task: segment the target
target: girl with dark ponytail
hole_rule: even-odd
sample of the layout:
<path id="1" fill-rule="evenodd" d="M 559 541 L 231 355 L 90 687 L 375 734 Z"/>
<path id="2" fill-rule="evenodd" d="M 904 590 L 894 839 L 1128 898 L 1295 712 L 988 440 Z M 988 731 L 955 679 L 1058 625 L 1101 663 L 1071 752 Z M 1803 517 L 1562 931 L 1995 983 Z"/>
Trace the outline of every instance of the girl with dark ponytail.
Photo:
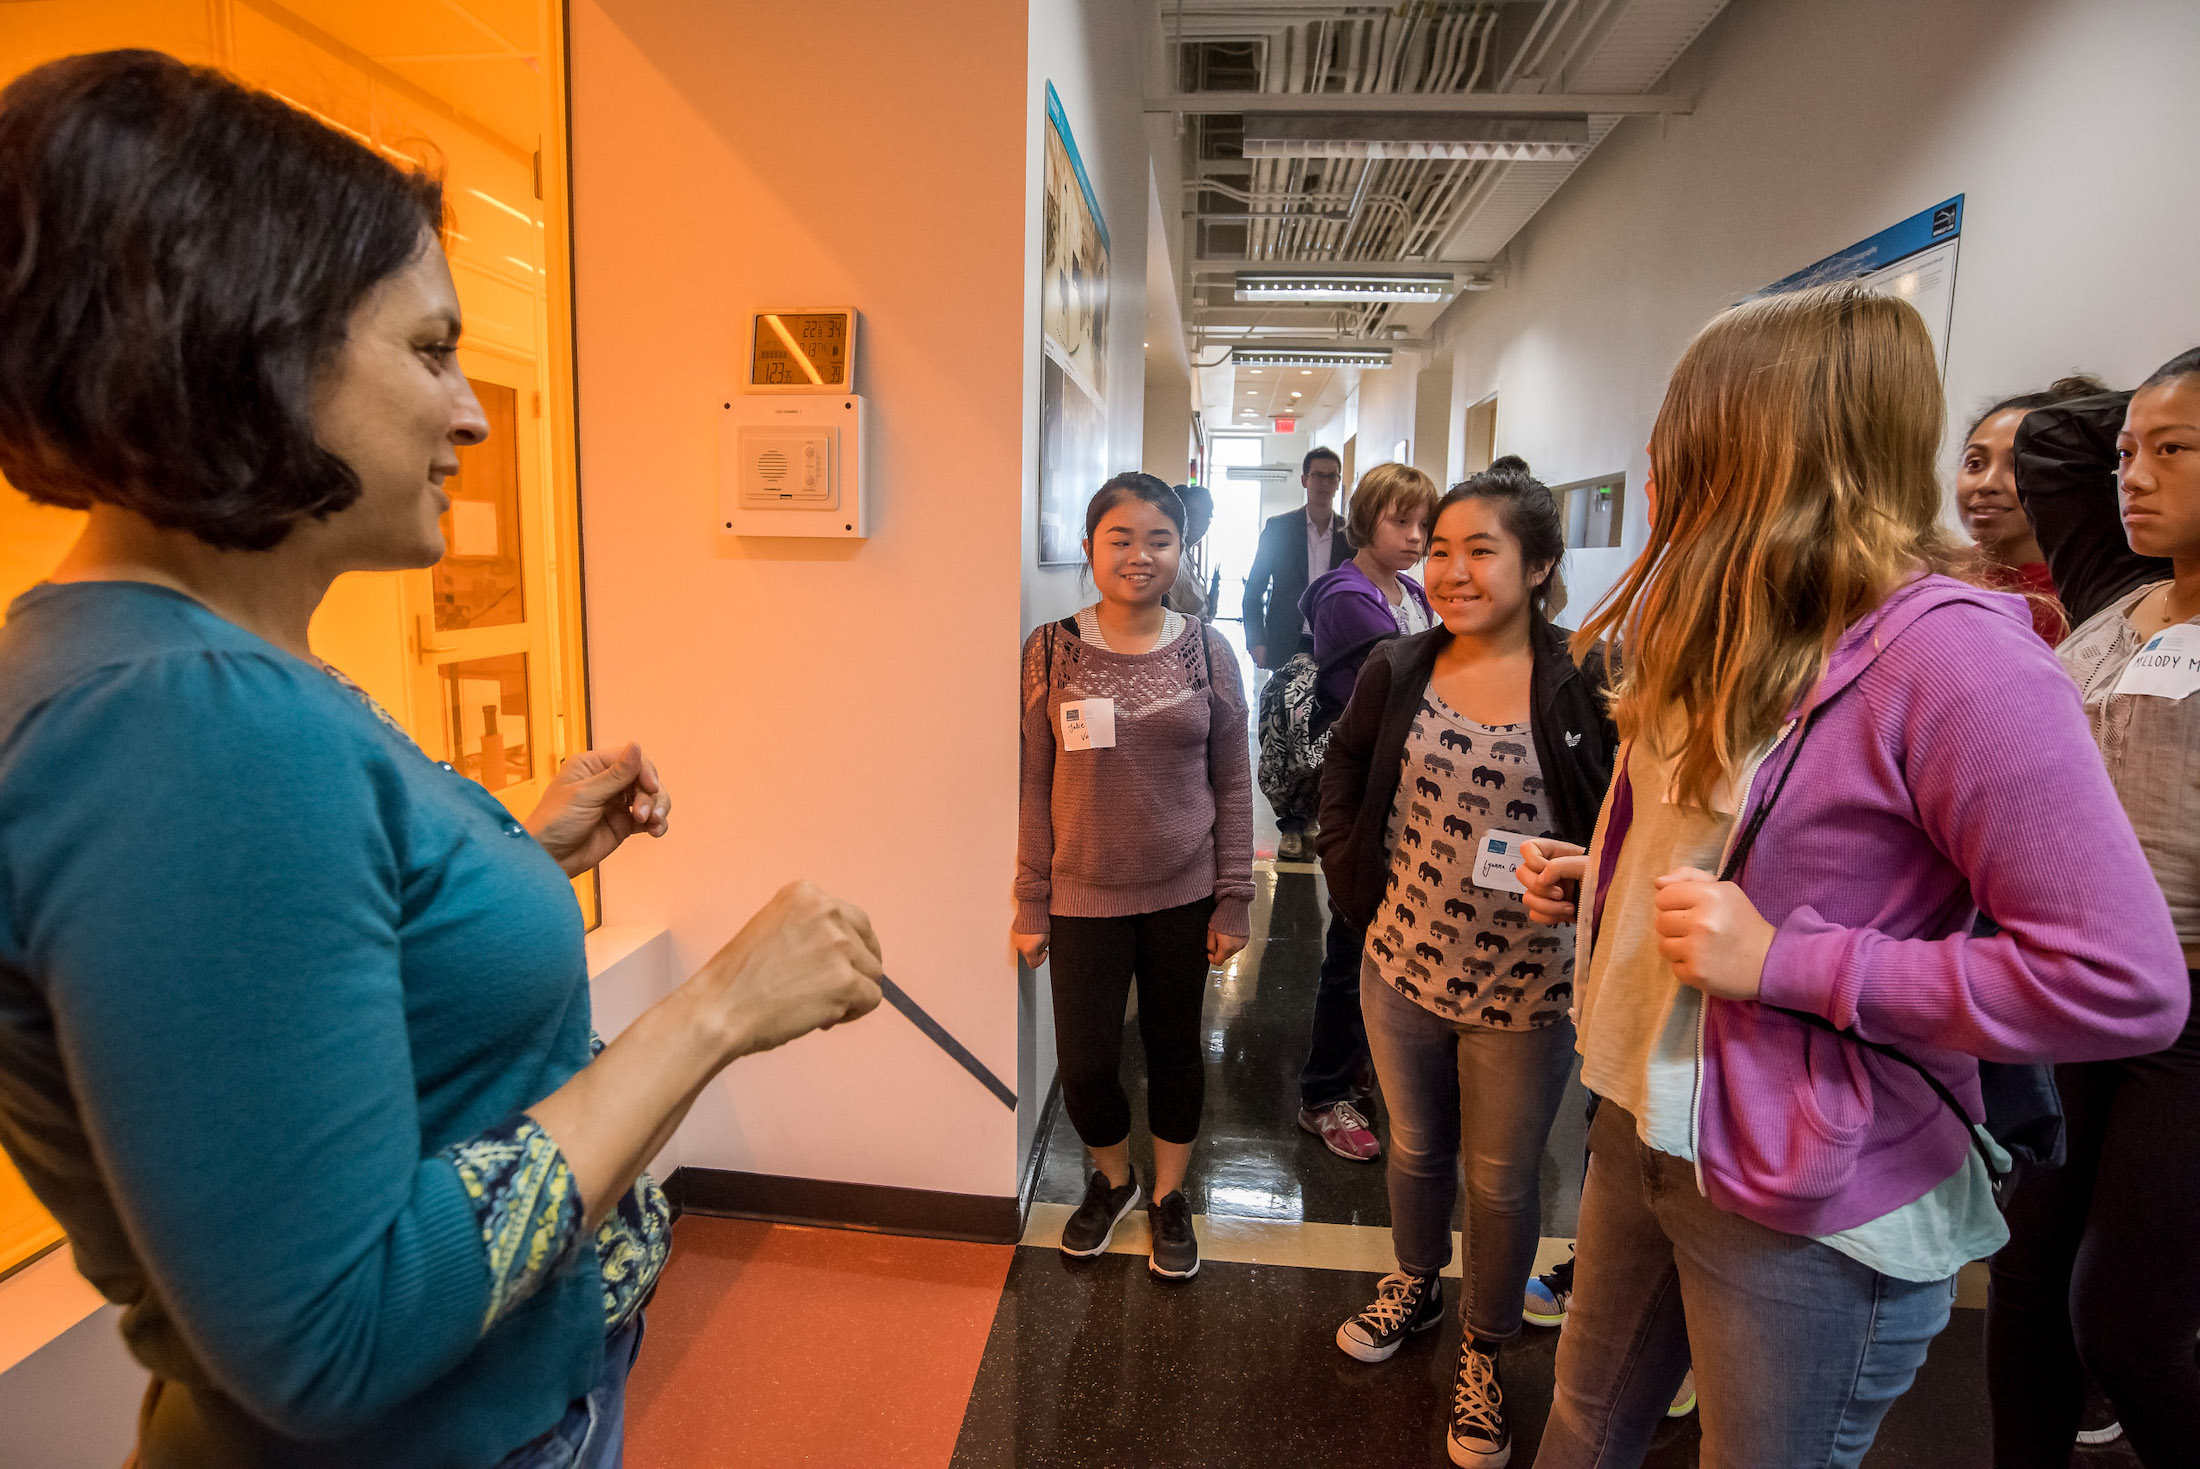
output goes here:
<path id="1" fill-rule="evenodd" d="M 1371 1053 L 1392 1120 L 1388 1181 L 1397 1270 L 1381 1281 L 1375 1301 L 1337 1330 L 1338 1347 L 1361 1361 L 1382 1362 L 1443 1316 L 1440 1273 L 1450 1259 L 1453 1204 L 1462 1164 L 1467 1186 L 1462 1341 L 1447 1438 L 1454 1464 L 1504 1464 L 1511 1445 L 1498 1371 L 1498 1350 L 1522 1331 L 1522 1301 L 1539 1239 L 1538 1163 L 1572 1066 L 1572 935 L 1531 925 L 1514 871 L 1521 843 L 1541 836 L 1585 844 L 1609 780 L 1616 733 L 1605 711 L 1600 658 L 1578 667 L 1551 619 L 1563 606 L 1563 527 L 1551 492 L 1516 461 L 1465 480 L 1439 502 L 1425 565 L 1425 587 L 1440 626 L 1376 646 L 1328 745 L 1321 802 L 1321 857 L 1338 912 L 1368 929 L 1359 989 Z"/>

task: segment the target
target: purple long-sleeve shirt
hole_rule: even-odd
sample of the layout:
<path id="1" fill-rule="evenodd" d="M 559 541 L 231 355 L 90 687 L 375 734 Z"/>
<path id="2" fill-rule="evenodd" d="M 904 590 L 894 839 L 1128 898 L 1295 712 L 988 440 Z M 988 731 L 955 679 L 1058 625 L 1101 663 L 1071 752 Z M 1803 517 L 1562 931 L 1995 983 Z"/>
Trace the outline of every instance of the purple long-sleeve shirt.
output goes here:
<path id="1" fill-rule="evenodd" d="M 1870 1040 L 1895 1044 L 1941 1079 L 1976 1118 L 1983 1114 L 1975 1060 L 2070 1061 L 2142 1054 L 2166 1047 L 2183 1029 L 2191 988 L 2167 907 L 2106 774 L 2070 679 L 2032 631 L 2023 601 L 1934 575 L 1912 583 L 1843 635 L 1805 709 L 1823 706 L 1738 881 L 1776 933 L 1762 971 L 1760 1003 L 1705 1000 L 1696 1147 L 1706 1194 L 1722 1207 L 1782 1231 L 1819 1237 L 1872 1220 L 1921 1196 L 1960 1167 L 1971 1139 L 1922 1081 L 1900 1066 L 1767 1007 L 1811 1011 Z M 1622 765 L 1601 818 L 1600 910 L 1635 801 Z M 1791 733 L 1760 766 L 1735 828 L 1766 800 L 1791 751 Z M 2002 926 L 1992 938 L 1969 934 L 1978 910 Z"/>
<path id="2" fill-rule="evenodd" d="M 1161 911 L 1212 896 L 1217 904 L 1209 925 L 1217 932 L 1246 937 L 1252 888 L 1252 818 L 1247 709 L 1235 654 L 1219 634 L 1191 618 L 1176 640 L 1138 655 L 1093 646 L 1061 626 L 1041 627 L 1026 640 L 1022 682 L 1022 753 L 1015 928 L 1023 934 L 1051 933 L 1050 915 L 1113 917 Z M 1095 698 L 1114 700 L 1114 747 L 1071 751 L 1062 748 L 1061 707 L 1066 702 Z"/>

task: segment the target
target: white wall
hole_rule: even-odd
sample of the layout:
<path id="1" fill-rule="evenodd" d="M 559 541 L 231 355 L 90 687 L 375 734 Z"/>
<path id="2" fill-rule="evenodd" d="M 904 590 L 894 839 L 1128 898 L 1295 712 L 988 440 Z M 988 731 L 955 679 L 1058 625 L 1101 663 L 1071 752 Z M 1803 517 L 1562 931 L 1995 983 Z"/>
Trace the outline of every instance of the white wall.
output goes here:
<path id="1" fill-rule="evenodd" d="M 1015 965 L 1006 941 L 1016 808 L 1016 682 L 1027 411 L 1023 268 L 1033 196 L 1026 185 L 1023 0 L 969 0 L 954 26 L 894 1 L 574 0 L 571 17 L 577 340 L 588 644 L 593 723 L 600 739 L 639 738 L 663 767 L 676 804 L 669 838 L 630 843 L 604 869 L 607 923 L 668 931 L 667 979 L 692 973 L 787 879 L 809 876 L 871 912 L 893 977 L 1001 1077 L 1016 1074 Z M 738 1063 L 699 1100 L 675 1144 L 682 1164 L 996 1196 L 1016 1191 L 1015 1117 L 897 1013 L 883 1007 L 870 1018 Z M 738 394 L 751 311 L 824 303 L 862 310 L 856 384 L 872 409 L 873 536 L 864 543 L 732 539 L 714 527 L 720 405 Z M 818 107 L 805 67 L 830 56 L 834 104 Z"/>
<path id="2" fill-rule="evenodd" d="M 1151 6 L 1129 0 L 1030 0 L 1025 104 L 1026 198 L 1023 262 L 1023 342 L 1021 630 L 1066 615 L 1094 598 L 1079 569 L 1037 566 L 1039 420 L 1042 385 L 1040 331 L 1041 211 L 1047 87 L 1051 81 L 1061 103 L 1103 215 L 1110 241 L 1107 388 L 1111 472 L 1145 467 L 1143 431 L 1148 213 L 1159 183 L 1151 169 L 1139 81 L 1153 52 Z M 1016 1158 L 1026 1159 L 1055 1068 L 1050 999 L 1043 971 L 1036 975 L 1018 965 Z M 999 894 L 997 929 L 1005 946 L 1010 897 L 1005 884 Z"/>
<path id="3" fill-rule="evenodd" d="M 1372 466 L 1398 458 L 1394 451 L 1400 439 L 1410 446 L 1403 462 L 1412 462 L 1418 380 L 1420 371 L 1419 359 L 1409 352 L 1395 355 L 1393 367 L 1365 370 L 1359 372 L 1355 475 L 1364 475 Z"/>
<path id="4" fill-rule="evenodd" d="M 1569 557 L 1574 613 L 1606 588 L 1647 533 L 1640 488 L 1647 438 L 1672 364 L 1695 329 L 1732 300 L 1953 195 L 1967 196 L 1947 374 L 1953 439 L 1967 410 L 2081 367 L 2125 385 L 2200 338 L 2200 280 L 2191 245 L 2200 233 L 2200 132 L 2191 117 L 2192 78 L 2200 75 L 2200 7 L 2183 0 L 1905 0 L 1744 0 L 1729 7 L 1683 59 L 1669 87 L 1695 93 L 1693 116 L 1623 123 L 1515 240 L 1501 289 L 1463 298 L 1437 327 L 1454 354 L 1454 399 L 1462 405 L 1499 391 L 1497 452 L 1520 452 L 1550 484 L 1627 470 L 1626 548 Z"/>
<path id="5" fill-rule="evenodd" d="M 1149 168 L 1141 91 L 1125 80 L 1141 74 L 1149 6 L 1131 0 L 1032 0 L 1029 8 L 1027 198 L 1037 202 L 1042 187 L 1047 85 L 1051 82 L 1062 104 L 1103 216 L 1110 242 L 1107 386 L 1110 472 L 1140 468 L 1143 449 L 1144 336 L 1149 204 L 1156 184 Z M 1026 629 L 1070 613 L 1093 598 L 1075 568 L 1037 568 L 1038 427 L 1041 389 L 1040 292 L 1042 221 L 1036 202 L 1027 210 L 1025 248 L 1025 524 L 1023 623 Z"/>

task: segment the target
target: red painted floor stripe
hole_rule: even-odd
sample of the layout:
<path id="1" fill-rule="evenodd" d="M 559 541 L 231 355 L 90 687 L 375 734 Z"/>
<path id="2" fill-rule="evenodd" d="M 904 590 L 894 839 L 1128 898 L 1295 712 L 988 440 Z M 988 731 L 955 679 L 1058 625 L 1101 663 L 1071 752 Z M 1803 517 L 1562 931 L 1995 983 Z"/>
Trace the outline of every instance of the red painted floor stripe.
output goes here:
<path id="1" fill-rule="evenodd" d="M 1014 1248 L 690 1216 L 676 1224 L 674 1253 L 648 1315 L 647 1336 L 630 1385 L 626 1457 L 631 1469 L 710 1469 L 714 1466 L 798 1464 L 946 1466 L 951 1457 Z"/>

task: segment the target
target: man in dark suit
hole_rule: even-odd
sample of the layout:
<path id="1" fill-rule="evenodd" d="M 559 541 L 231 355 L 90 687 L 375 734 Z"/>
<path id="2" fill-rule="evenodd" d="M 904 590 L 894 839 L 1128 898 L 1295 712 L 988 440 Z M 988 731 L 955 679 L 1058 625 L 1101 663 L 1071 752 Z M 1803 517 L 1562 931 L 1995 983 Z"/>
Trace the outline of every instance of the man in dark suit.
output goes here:
<path id="1" fill-rule="evenodd" d="M 1274 670 L 1310 644 L 1298 604 L 1313 579 L 1351 558 L 1352 551 L 1334 506 L 1342 475 L 1340 456 L 1326 447 L 1309 450 L 1302 463 L 1301 484 L 1306 493 L 1306 507 L 1270 518 L 1263 527 L 1255 560 L 1244 585 L 1243 615 L 1246 644 L 1257 667 Z"/>
<path id="2" fill-rule="evenodd" d="M 1303 458 L 1301 484 L 1306 493 L 1306 507 L 1271 518 L 1263 528 L 1254 564 L 1245 582 L 1243 609 L 1245 636 L 1250 655 L 1258 667 L 1275 671 L 1313 643 L 1298 605 L 1312 581 L 1351 558 L 1354 554 L 1333 504 L 1342 480 L 1341 458 L 1331 449 L 1316 447 Z M 1305 861 L 1311 854 L 1307 833 L 1310 817 L 1279 813 L 1279 858 Z"/>

